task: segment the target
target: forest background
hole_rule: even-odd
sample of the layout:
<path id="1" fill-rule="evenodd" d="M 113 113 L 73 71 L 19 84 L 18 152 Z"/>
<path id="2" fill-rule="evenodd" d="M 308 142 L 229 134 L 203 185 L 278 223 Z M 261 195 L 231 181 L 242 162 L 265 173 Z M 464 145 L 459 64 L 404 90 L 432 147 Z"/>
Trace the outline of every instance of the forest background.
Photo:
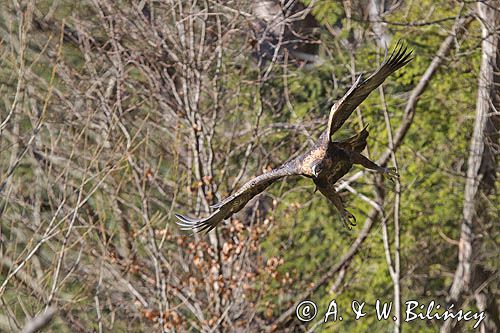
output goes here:
<path id="1" fill-rule="evenodd" d="M 322 323 L 322 312 L 310 323 L 299 322 L 294 309 L 302 299 L 314 300 L 323 313 L 334 298 L 341 309 L 349 309 L 353 299 L 365 301 L 372 307 L 377 299 L 393 303 L 396 315 L 408 300 L 439 303 L 488 314 L 478 331 L 499 331 L 498 282 L 500 202 L 498 173 L 500 89 L 499 1 L 406 0 L 340 1 L 161 0 L 125 1 L 4 0 L 0 6 L 0 330 L 32 332 L 43 326 L 49 332 L 159 331 L 168 332 L 309 332 L 336 329 L 352 332 L 375 331 L 446 332 L 471 329 L 473 323 L 432 321 L 379 321 L 371 314 L 357 321 L 347 315 L 342 322 Z M 247 180 L 305 151 L 325 127 L 330 107 L 348 89 L 358 75 L 372 73 L 400 38 L 414 53 L 414 60 L 393 75 L 366 99 L 335 138 L 345 138 L 369 123 L 370 136 L 365 154 L 381 164 L 397 167 L 402 178 L 394 183 L 356 167 L 337 186 L 350 210 L 359 220 L 352 232 L 342 227 L 338 213 L 307 179 L 289 178 L 275 184 L 209 235 L 188 235 L 175 225 L 175 212 L 201 216 L 209 213 L 209 206 L 233 192 Z"/>

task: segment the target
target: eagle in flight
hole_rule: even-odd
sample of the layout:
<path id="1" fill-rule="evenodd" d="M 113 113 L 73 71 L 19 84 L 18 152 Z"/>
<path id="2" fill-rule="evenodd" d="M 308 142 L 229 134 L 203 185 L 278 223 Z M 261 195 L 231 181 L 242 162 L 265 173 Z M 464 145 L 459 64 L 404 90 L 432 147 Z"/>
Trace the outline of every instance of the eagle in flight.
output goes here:
<path id="1" fill-rule="evenodd" d="M 396 47 L 391 54 L 373 74 L 364 80 L 360 76 L 346 94 L 332 106 L 329 116 L 327 127 L 313 146 L 305 153 L 287 162 L 279 167 L 254 178 L 246 183 L 232 195 L 212 206 L 214 210 L 212 214 L 205 218 L 195 219 L 178 214 L 175 216 L 181 221 L 177 222 L 183 230 L 205 231 L 209 232 L 221 221 L 227 219 L 240 210 L 254 197 L 260 193 L 277 180 L 286 176 L 304 176 L 312 179 L 319 191 L 332 202 L 339 212 L 345 226 L 350 229 L 356 224 L 355 216 L 346 210 L 339 195 L 335 189 L 336 182 L 349 172 L 353 164 L 359 164 L 366 168 L 383 174 L 391 178 L 399 176 L 395 168 L 389 168 L 380 166 L 361 154 L 367 144 L 368 132 L 365 127 L 362 131 L 344 141 L 336 142 L 331 140 L 331 136 L 342 126 L 352 113 L 367 97 L 374 90 L 383 83 L 388 76 L 411 61 L 412 51 L 407 52 L 407 47 L 400 43 Z"/>

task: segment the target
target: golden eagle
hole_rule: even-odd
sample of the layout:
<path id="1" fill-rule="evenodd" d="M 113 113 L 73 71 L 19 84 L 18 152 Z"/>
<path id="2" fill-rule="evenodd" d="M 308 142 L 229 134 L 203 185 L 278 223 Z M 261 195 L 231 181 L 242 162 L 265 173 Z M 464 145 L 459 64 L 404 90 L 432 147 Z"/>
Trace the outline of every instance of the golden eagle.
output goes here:
<path id="1" fill-rule="evenodd" d="M 399 177 L 395 169 L 380 166 L 361 154 L 367 143 L 368 132 L 365 127 L 362 131 L 347 140 L 337 142 L 331 141 L 331 135 L 341 127 L 361 102 L 391 74 L 411 61 L 412 51 L 408 52 L 406 46 L 399 44 L 391 54 L 375 72 L 365 80 L 360 76 L 346 94 L 332 106 L 329 116 L 328 125 L 312 148 L 303 154 L 287 162 L 280 167 L 256 177 L 246 183 L 232 195 L 211 207 L 216 210 L 206 218 L 194 219 L 179 214 L 175 216 L 180 220 L 179 225 L 185 230 L 204 231 L 210 232 L 221 221 L 228 218 L 240 210 L 255 196 L 260 193 L 277 180 L 286 176 L 304 176 L 312 179 L 321 193 L 333 203 L 340 213 L 344 225 L 350 229 L 350 225 L 355 225 L 356 220 L 354 216 L 346 210 L 339 195 L 335 190 L 334 184 L 349 171 L 354 163 L 364 167 L 384 174 L 390 177 Z"/>

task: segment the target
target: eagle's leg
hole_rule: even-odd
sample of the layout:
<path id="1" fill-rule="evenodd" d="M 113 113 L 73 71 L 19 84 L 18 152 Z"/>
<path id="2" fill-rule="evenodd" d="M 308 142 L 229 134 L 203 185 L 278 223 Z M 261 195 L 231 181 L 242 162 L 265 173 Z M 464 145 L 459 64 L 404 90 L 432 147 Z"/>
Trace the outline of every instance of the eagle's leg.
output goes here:
<path id="1" fill-rule="evenodd" d="M 356 226 L 356 220 L 355 216 L 345 209 L 344 205 L 340 196 L 334 189 L 328 189 L 318 186 L 319 191 L 335 205 L 341 216 L 342 221 L 345 227 L 351 230 L 352 226 Z"/>
<path id="2" fill-rule="evenodd" d="M 395 178 L 399 178 L 399 174 L 397 172 L 396 168 L 390 167 L 383 167 L 378 165 L 363 155 L 357 152 L 353 151 L 351 153 L 351 159 L 352 163 L 361 165 L 368 169 L 370 169 L 381 173 L 385 176 L 389 177 L 391 180 Z"/>
<path id="3" fill-rule="evenodd" d="M 345 209 L 344 205 L 340 196 L 337 192 L 332 192 L 328 197 L 332 202 L 340 213 L 342 221 L 345 227 L 351 230 L 352 226 L 356 226 L 356 219 L 354 215 Z"/>

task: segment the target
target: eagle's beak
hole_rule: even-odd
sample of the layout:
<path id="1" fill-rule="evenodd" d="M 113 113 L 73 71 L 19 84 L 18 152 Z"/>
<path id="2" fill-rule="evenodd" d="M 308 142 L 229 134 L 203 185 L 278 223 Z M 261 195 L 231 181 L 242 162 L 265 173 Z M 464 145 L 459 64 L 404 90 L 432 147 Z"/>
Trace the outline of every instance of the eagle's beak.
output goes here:
<path id="1" fill-rule="evenodd" d="M 312 173 L 315 178 L 319 177 L 318 176 L 317 165 L 313 165 L 312 169 Z"/>

